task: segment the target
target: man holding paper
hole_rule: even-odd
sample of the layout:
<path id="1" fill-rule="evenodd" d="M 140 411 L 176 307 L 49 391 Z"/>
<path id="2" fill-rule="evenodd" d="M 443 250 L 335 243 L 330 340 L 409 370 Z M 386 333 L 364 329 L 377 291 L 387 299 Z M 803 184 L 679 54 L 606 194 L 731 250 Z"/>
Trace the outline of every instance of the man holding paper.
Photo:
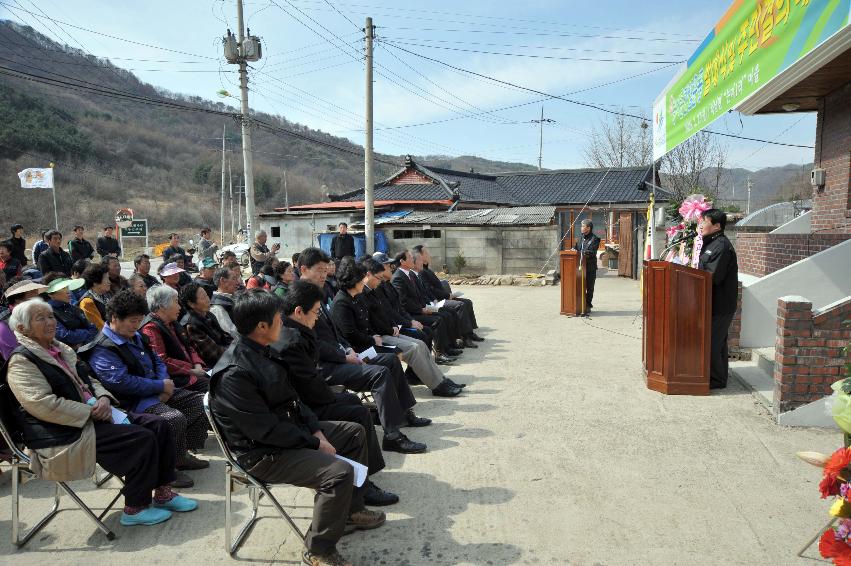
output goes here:
<path id="1" fill-rule="evenodd" d="M 252 476 L 269 483 L 283 483 L 316 490 L 312 522 L 305 538 L 304 562 L 313 566 L 350 563 L 339 555 L 336 546 L 346 527 L 363 530 L 377 528 L 385 522 L 385 513 L 367 509 L 363 501 L 365 486 L 355 487 L 356 471 L 352 465 L 335 457 L 339 455 L 363 465 L 367 462 L 365 431 L 361 425 L 347 422 L 319 421 L 311 410 L 301 402 L 289 379 L 286 364 L 274 361 L 270 356 L 270 347 L 279 337 L 282 326 L 280 298 L 259 289 L 245 292 L 236 298 L 230 315 L 240 334 L 213 369 L 210 390 L 212 411 L 230 448 L 239 462 Z"/>

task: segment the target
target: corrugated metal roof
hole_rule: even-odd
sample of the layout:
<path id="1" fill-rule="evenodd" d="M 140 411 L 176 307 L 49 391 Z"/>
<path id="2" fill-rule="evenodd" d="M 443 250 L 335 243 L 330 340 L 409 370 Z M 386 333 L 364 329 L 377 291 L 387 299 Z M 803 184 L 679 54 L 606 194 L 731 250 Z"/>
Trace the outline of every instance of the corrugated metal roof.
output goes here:
<path id="1" fill-rule="evenodd" d="M 401 218 L 376 218 L 376 224 L 384 225 L 389 224 L 466 225 L 547 225 L 552 221 L 555 215 L 556 207 L 550 206 L 538 206 L 536 207 L 522 207 L 474 210 L 448 211 L 412 211 L 407 215 Z"/>

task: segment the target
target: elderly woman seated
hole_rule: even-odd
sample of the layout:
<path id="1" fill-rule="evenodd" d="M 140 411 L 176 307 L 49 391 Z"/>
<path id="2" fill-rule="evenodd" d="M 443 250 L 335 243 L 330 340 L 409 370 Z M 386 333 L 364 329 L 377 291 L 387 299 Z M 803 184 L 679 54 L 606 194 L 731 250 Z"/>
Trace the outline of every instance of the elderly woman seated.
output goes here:
<path id="1" fill-rule="evenodd" d="M 182 288 L 179 295 L 181 305 L 186 313 L 180 322 L 193 349 L 200 355 L 207 367 L 212 368 L 218 361 L 231 343 L 233 339 L 219 324 L 218 320 L 210 312 L 211 301 L 203 286 L 194 282 Z"/>
<path id="2" fill-rule="evenodd" d="M 109 296 L 111 284 L 107 267 L 102 264 L 92 264 L 87 267 L 83 273 L 83 279 L 87 290 L 80 299 L 79 306 L 83 311 L 88 319 L 98 330 L 102 329 L 105 323 L 106 313 L 106 304 Z"/>
<path id="3" fill-rule="evenodd" d="M 169 519 L 173 511 L 182 512 L 197 509 L 197 502 L 173 492 L 168 485 L 175 477 L 175 450 L 168 426 L 163 418 L 130 412 L 125 415 L 112 409 L 114 398 L 99 382 L 88 374 L 85 364 L 79 363 L 73 349 L 54 339 L 57 325 L 51 307 L 38 297 L 19 304 L 11 315 L 10 322 L 20 343 L 9 360 L 7 378 L 10 389 L 20 405 L 14 413 L 32 460 L 31 469 L 45 480 L 70 481 L 91 477 L 97 463 L 109 472 L 124 478 L 125 506 L 119 522 L 123 525 L 153 525 Z"/>
<path id="4" fill-rule="evenodd" d="M 52 309 L 56 320 L 56 339 L 75 349 L 93 340 L 99 331 L 86 317 L 85 313 L 77 306 L 71 304 L 72 292 L 82 287 L 84 281 L 80 279 L 69 279 L 63 273 L 53 272 L 44 276 L 43 283 L 48 286 L 46 293 L 49 298 L 48 303 Z"/>
<path id="5" fill-rule="evenodd" d="M 209 388 L 209 379 L 204 368 L 204 361 L 192 345 L 177 321 L 180 313 L 180 305 L 178 299 L 178 292 L 165 284 L 149 289 L 146 294 L 150 314 L 144 319 L 141 331 L 148 339 L 151 349 L 156 352 L 165 364 L 169 375 L 177 387 L 193 391 L 206 392 Z"/>
<path id="6" fill-rule="evenodd" d="M 203 412 L 202 394 L 178 388 L 168 374 L 165 365 L 138 331 L 144 318 L 148 313 L 148 306 L 144 299 L 129 290 L 125 290 L 118 293 L 110 302 L 107 308 L 109 322 L 95 341 L 81 348 L 81 354 L 89 356 L 88 361 L 99 380 L 119 401 L 122 407 L 131 411 L 163 416 L 170 427 L 175 446 L 177 470 L 183 470 L 207 468 L 210 464 L 193 456 L 187 451 L 202 449 L 207 436 L 208 422 Z M 178 483 L 172 483 L 176 487 L 188 487 L 194 482 L 184 474 L 178 474 Z"/>

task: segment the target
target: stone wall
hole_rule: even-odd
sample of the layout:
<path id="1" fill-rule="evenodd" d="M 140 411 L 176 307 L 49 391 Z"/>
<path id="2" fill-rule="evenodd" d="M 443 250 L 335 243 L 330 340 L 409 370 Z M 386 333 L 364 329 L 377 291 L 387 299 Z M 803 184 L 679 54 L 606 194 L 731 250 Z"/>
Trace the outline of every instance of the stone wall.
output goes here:
<path id="1" fill-rule="evenodd" d="M 785 296 L 778 299 L 774 379 L 775 383 L 774 404 L 775 412 L 783 413 L 831 394 L 831 384 L 843 378 L 845 373 L 844 364 L 851 361 L 851 356 L 843 355 L 843 349 L 851 340 L 851 296 L 813 312 L 811 301 L 801 296 Z"/>

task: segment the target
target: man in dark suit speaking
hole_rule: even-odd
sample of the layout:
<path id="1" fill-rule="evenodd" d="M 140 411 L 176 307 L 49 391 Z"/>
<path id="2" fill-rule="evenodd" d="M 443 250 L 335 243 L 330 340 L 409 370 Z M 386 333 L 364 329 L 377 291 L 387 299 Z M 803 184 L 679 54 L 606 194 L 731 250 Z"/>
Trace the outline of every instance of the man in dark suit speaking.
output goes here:
<path id="1" fill-rule="evenodd" d="M 597 269 L 597 258 L 596 254 L 601 242 L 600 238 L 593 234 L 593 222 L 589 219 L 585 219 L 581 221 L 581 235 L 577 240 L 573 249 L 581 253 L 581 264 L 583 269 L 585 269 L 585 294 L 586 314 L 589 313 L 593 305 L 593 299 Z"/>

